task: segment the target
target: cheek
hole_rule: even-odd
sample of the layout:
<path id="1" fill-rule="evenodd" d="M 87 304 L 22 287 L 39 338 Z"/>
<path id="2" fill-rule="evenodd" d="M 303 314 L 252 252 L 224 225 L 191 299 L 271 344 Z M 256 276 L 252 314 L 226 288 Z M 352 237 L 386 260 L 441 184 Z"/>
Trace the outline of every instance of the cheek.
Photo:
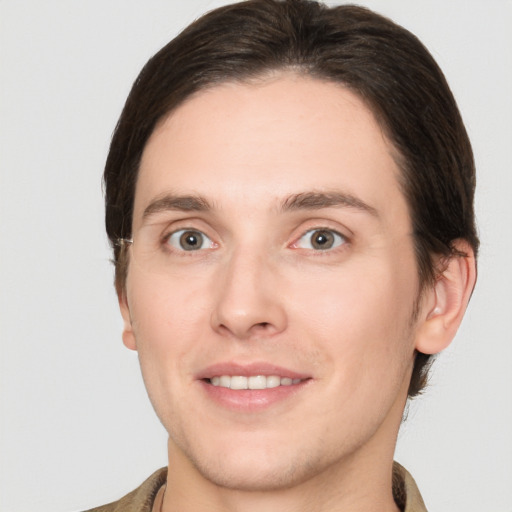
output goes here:
<path id="1" fill-rule="evenodd" d="M 409 318 L 417 292 L 416 280 L 412 274 L 404 275 L 391 264 L 382 261 L 377 265 L 368 265 L 363 261 L 352 264 L 348 264 L 330 272 L 304 272 L 299 279 L 292 279 L 296 284 L 292 285 L 293 289 L 290 293 L 293 303 L 290 308 L 295 309 L 320 331 L 336 327 L 341 335 L 348 332 L 361 332 L 361 329 L 382 327 L 383 331 L 393 332 L 393 327 L 405 318 Z"/>
<path id="2" fill-rule="evenodd" d="M 372 260 L 360 260 L 322 276 L 312 274 L 291 292 L 295 309 L 294 315 L 310 339 L 317 340 L 319 347 L 331 360 L 331 367 L 350 383 L 358 381 L 353 375 L 362 371 L 370 371 L 374 380 L 388 376 L 392 367 L 401 370 L 413 357 L 413 339 L 410 322 L 417 291 L 417 282 L 414 264 L 406 263 L 411 272 L 401 272 L 391 256 L 388 260 L 381 258 L 378 265 Z"/>
<path id="3" fill-rule="evenodd" d="M 161 373 L 163 378 L 168 374 L 172 377 L 178 375 L 180 368 L 187 367 L 182 362 L 190 356 L 191 348 L 198 340 L 203 339 L 203 334 L 209 326 L 209 317 L 206 293 L 199 280 L 159 278 L 156 276 L 144 274 L 135 270 L 129 275 L 128 286 L 128 296 L 133 328 L 143 371 L 148 373 L 146 367 L 152 365 L 151 372 Z"/>
<path id="4" fill-rule="evenodd" d="M 143 379 L 151 402 L 162 423 L 170 430 L 174 430 L 173 412 L 181 411 L 184 401 L 179 398 L 187 395 L 191 379 L 192 362 L 196 348 L 204 338 L 204 332 L 209 326 L 209 317 L 205 303 L 205 294 L 200 285 L 194 280 L 160 278 L 139 272 L 135 269 L 130 272 L 127 287 L 132 322 Z"/>

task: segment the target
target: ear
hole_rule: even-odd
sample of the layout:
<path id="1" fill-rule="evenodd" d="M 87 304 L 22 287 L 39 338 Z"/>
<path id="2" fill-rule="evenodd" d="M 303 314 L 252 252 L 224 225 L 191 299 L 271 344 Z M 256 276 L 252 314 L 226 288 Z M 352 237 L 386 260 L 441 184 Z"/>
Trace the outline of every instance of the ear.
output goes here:
<path id="1" fill-rule="evenodd" d="M 461 322 L 473 290 L 476 280 L 476 264 L 473 250 L 465 240 L 455 240 L 454 245 L 455 254 L 443 263 L 441 271 L 437 277 L 434 285 L 426 291 L 422 301 L 423 319 L 418 328 L 415 347 L 417 351 L 427 354 L 435 354 L 440 352 L 450 344 L 454 337 Z"/>
<path id="2" fill-rule="evenodd" d="M 121 290 L 118 290 L 118 301 L 124 325 L 123 328 L 122 338 L 124 345 L 128 348 L 132 350 L 137 350 L 137 346 L 133 329 L 131 316 L 125 289 Z"/>

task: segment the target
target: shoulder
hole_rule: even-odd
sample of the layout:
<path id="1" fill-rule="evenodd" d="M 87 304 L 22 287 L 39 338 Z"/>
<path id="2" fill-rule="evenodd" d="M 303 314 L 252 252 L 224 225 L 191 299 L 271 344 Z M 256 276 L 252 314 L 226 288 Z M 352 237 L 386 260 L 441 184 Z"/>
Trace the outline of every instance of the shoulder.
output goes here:
<path id="1" fill-rule="evenodd" d="M 427 512 L 425 504 L 415 481 L 408 471 L 398 463 L 394 461 L 393 468 L 393 493 L 395 501 L 403 512 Z"/>
<path id="2" fill-rule="evenodd" d="M 102 506 L 87 510 L 86 512 L 151 512 L 154 500 L 157 493 L 161 486 L 165 483 L 167 475 L 167 468 L 162 468 L 154 473 L 137 488 L 119 500 Z"/>

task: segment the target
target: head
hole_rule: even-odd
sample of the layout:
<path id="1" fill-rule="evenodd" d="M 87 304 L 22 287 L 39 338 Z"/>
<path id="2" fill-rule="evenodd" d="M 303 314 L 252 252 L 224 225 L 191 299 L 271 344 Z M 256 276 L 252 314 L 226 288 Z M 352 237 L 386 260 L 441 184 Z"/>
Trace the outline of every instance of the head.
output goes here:
<path id="1" fill-rule="evenodd" d="M 475 173 L 471 147 L 454 99 L 441 71 L 427 50 L 414 35 L 387 19 L 361 7 L 343 6 L 329 8 L 319 3 L 299 0 L 251 0 L 217 9 L 197 20 L 149 60 L 133 86 L 113 136 L 104 174 L 106 193 L 106 228 L 114 251 L 116 288 L 119 294 L 123 294 L 129 262 L 128 251 L 117 242 L 132 237 L 132 218 L 140 161 L 147 143 L 159 123 L 195 94 L 228 83 L 250 83 L 279 72 L 292 72 L 297 75 L 337 84 L 354 93 L 371 111 L 390 144 L 393 156 L 400 170 L 398 181 L 409 208 L 420 287 L 419 293 L 434 284 L 443 261 L 459 254 L 455 242 L 463 239 L 476 255 L 478 246 L 473 207 Z M 425 385 L 431 355 L 417 352 L 409 389 L 409 398 L 417 395 Z"/>

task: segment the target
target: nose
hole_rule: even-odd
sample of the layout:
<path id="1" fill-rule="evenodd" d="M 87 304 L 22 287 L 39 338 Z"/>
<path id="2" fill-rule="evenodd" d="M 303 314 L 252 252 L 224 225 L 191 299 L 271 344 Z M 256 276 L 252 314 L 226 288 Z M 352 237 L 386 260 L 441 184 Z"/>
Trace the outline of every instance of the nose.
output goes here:
<path id="1" fill-rule="evenodd" d="M 287 318 L 284 306 L 284 298 L 279 285 L 280 281 L 278 271 L 268 260 L 264 255 L 248 254 L 249 251 L 236 251 L 229 259 L 216 277 L 216 301 L 211 318 L 212 328 L 220 334 L 242 340 L 246 340 L 252 338 L 271 337 L 285 330 L 287 323 Z"/>

